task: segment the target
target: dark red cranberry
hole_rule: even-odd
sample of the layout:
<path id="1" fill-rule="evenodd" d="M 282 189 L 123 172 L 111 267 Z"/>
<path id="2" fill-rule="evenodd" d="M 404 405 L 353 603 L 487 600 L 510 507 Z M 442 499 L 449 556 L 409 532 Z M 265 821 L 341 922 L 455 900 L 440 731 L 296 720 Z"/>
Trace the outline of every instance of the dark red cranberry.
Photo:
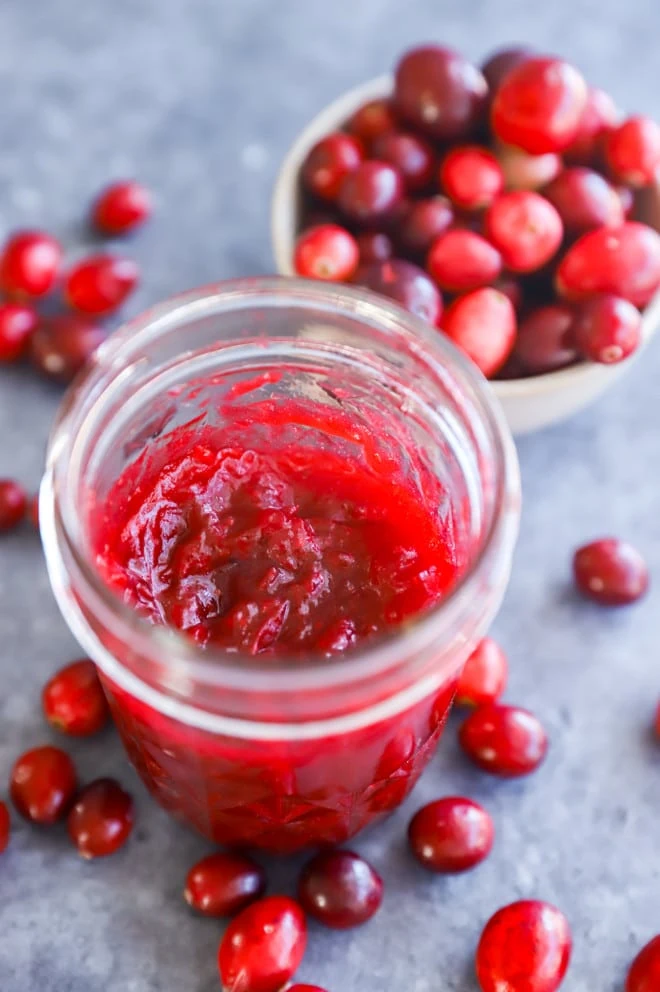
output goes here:
<path id="1" fill-rule="evenodd" d="M 598 157 L 603 138 L 616 125 L 618 117 L 618 112 L 613 100 L 604 90 L 589 86 L 586 104 L 581 117 L 576 137 L 566 150 L 565 157 L 567 162 L 586 165 L 595 164 Z"/>
<path id="2" fill-rule="evenodd" d="M 21 231 L 11 236 L 5 245 L 0 260 L 0 288 L 11 297 L 42 297 L 52 290 L 59 274 L 62 260 L 62 250 L 60 244 L 51 236 L 45 233 L 36 231 Z"/>
<path id="3" fill-rule="evenodd" d="M 412 49 L 404 55 L 396 67 L 394 101 L 396 112 L 405 120 L 434 139 L 447 140 L 462 138 L 471 134 L 479 122 L 484 112 L 488 89 L 485 79 L 479 70 L 455 51 L 434 45 Z"/>
<path id="4" fill-rule="evenodd" d="M 514 777 L 529 774 L 537 768 L 546 756 L 548 745 L 547 735 L 539 720 L 530 712 L 521 708 L 494 703 L 475 710 L 463 723 L 459 732 L 459 741 L 466 754 L 485 771 L 504 777 Z"/>
<path id="5" fill-rule="evenodd" d="M 217 917 L 232 916 L 263 895 L 266 887 L 266 877 L 263 868 L 247 856 L 236 853 L 227 853 L 219 852 L 202 859 L 190 869 L 185 883 L 184 897 L 191 907 L 204 915 Z"/>
<path id="6" fill-rule="evenodd" d="M 571 956 L 572 940 L 569 925 L 564 915 L 552 905 L 536 900 L 524 900 L 505 906 L 492 916 L 482 933 L 476 953 L 476 967 L 478 982 L 483 992 L 556 992 L 565 976 Z"/>
<path id="7" fill-rule="evenodd" d="M 516 335 L 516 317 L 513 305 L 506 295 L 490 286 L 474 291 L 456 299 L 446 311 L 442 320 L 442 329 L 465 354 L 469 356 L 485 376 L 491 377 L 504 365 L 513 348 Z"/>
<path id="8" fill-rule="evenodd" d="M 347 130 L 353 135 L 364 143 L 367 148 L 379 137 L 397 128 L 397 120 L 389 100 L 383 99 L 377 99 L 368 102 L 357 110 L 349 120 L 347 124 Z"/>
<path id="9" fill-rule="evenodd" d="M 14 529 L 23 520 L 27 507 L 27 494 L 23 486 L 13 479 L 0 479 L 0 533 Z"/>
<path id="10" fill-rule="evenodd" d="M 0 363 L 14 362 L 23 356 L 27 349 L 30 338 L 38 325 L 38 316 L 36 311 L 29 305 L 8 302 L 0 305 Z"/>
<path id="11" fill-rule="evenodd" d="M 230 922 L 220 943 L 218 954 L 218 964 L 222 986 L 225 992 L 280 992 L 298 969 L 303 958 L 307 940 L 307 928 L 304 914 L 295 900 L 282 896 L 275 896 L 262 899 L 248 906 Z"/>
<path id="12" fill-rule="evenodd" d="M 656 935 L 638 954 L 631 966 L 627 976 L 625 992 L 656 992 L 660 987 L 660 935 Z"/>
<path id="13" fill-rule="evenodd" d="M 579 357 L 572 334 L 572 329 L 575 315 L 573 309 L 565 304 L 558 303 L 539 307 L 531 311 L 520 324 L 514 354 L 528 372 L 535 374 L 548 373 L 574 364 Z"/>
<path id="14" fill-rule="evenodd" d="M 427 269 L 437 284 L 444 290 L 457 293 L 469 291 L 491 284 L 499 275 L 502 267 L 501 254 L 482 236 L 468 229 L 453 228 L 441 235 L 432 245 L 427 260 Z"/>
<path id="15" fill-rule="evenodd" d="M 374 262 L 381 262 L 389 260 L 393 255 L 394 249 L 391 237 L 387 234 L 383 232 L 363 232 L 356 237 L 359 253 L 360 264 L 368 264 Z"/>
<path id="16" fill-rule="evenodd" d="M 572 334 L 576 345 L 584 357 L 603 364 L 612 364 L 620 362 L 635 352 L 641 343 L 642 333 L 642 325 L 641 314 L 634 305 L 619 297 L 605 294 L 588 300 L 579 307 L 573 327 Z"/>
<path id="17" fill-rule="evenodd" d="M 447 195 L 458 208 L 466 210 L 477 210 L 487 208 L 504 189 L 504 176 L 501 165 L 493 153 L 479 146 L 463 146 L 452 149 L 445 157 L 441 165 L 439 177 L 442 188 Z"/>
<path id="18" fill-rule="evenodd" d="M 660 126 L 652 119 L 642 116 L 633 116 L 611 130 L 606 136 L 604 142 L 605 156 L 608 167 L 617 181 L 631 186 L 640 187 L 648 185 L 654 181 L 660 168 Z"/>
<path id="19" fill-rule="evenodd" d="M 368 159 L 343 178 L 338 198 L 339 207 L 346 217 L 357 223 L 367 226 L 371 226 L 388 217 L 403 197 L 403 180 L 399 171 L 388 163 Z"/>
<path id="20" fill-rule="evenodd" d="M 622 297 L 639 307 L 646 306 L 660 285 L 660 236 L 656 231 L 644 224 L 632 221 L 627 221 L 617 229 L 602 228 L 586 233 L 573 244 L 558 266 L 556 277 L 557 292 L 568 300 L 585 299 L 600 293 L 607 293 Z"/>
<path id="21" fill-rule="evenodd" d="M 505 194 L 497 198 L 486 214 L 485 226 L 487 237 L 500 252 L 505 265 L 514 272 L 530 272 L 540 268 L 552 258 L 561 244 L 563 233 L 562 221 L 555 207 L 543 197 L 532 191 L 518 191 Z"/>
<path id="22" fill-rule="evenodd" d="M 433 178 L 435 169 L 435 155 L 432 146 L 421 137 L 403 131 L 393 131 L 383 135 L 374 141 L 372 148 L 372 154 L 375 159 L 389 163 L 401 173 L 406 191 L 415 192 L 422 190 L 430 184 Z"/>
<path id="23" fill-rule="evenodd" d="M 10 796 L 16 809 L 24 818 L 39 824 L 51 824 L 62 818 L 66 813 L 73 799 L 76 788 L 76 772 L 71 758 L 60 749 L 48 745 L 27 751 L 15 762 L 10 779 Z"/>
<path id="24" fill-rule="evenodd" d="M 362 145 L 354 138 L 339 131 L 322 138 L 310 151 L 302 167 L 301 173 L 303 182 L 307 189 L 315 195 L 325 200 L 334 201 L 337 197 L 344 178 L 358 167 L 364 157 Z"/>
<path id="25" fill-rule="evenodd" d="M 82 316 L 65 314 L 53 317 L 41 323 L 30 339 L 30 360 L 37 369 L 48 377 L 64 381 L 70 380 L 89 361 L 96 350 L 105 339 L 105 334 L 103 330 Z"/>
<path id="26" fill-rule="evenodd" d="M 330 281 L 345 281 L 351 278 L 357 268 L 359 260 L 359 250 L 355 238 L 347 230 L 337 225 L 329 224 L 305 230 L 299 237 L 296 243 L 294 258 L 295 271 L 304 277 Z"/>
<path id="27" fill-rule="evenodd" d="M 319 853 L 304 867 L 299 880 L 298 897 L 304 910 L 327 926 L 336 929 L 346 929 L 361 925 L 371 919 L 381 905 L 383 893 L 383 881 L 370 864 L 356 854 L 343 850 L 332 850 Z"/>
<path id="28" fill-rule="evenodd" d="M 69 735 L 85 737 L 98 732 L 105 726 L 109 718 L 109 708 L 94 663 L 89 659 L 81 659 L 66 666 L 56 673 L 45 686 L 42 695 L 42 705 L 45 717 L 52 726 Z"/>
<path id="29" fill-rule="evenodd" d="M 9 841 L 11 826 L 10 822 L 9 811 L 5 803 L 0 800 L 0 853 L 3 853 L 7 848 Z"/>
<path id="30" fill-rule="evenodd" d="M 515 46 L 494 52 L 482 65 L 481 70 L 488 84 L 491 94 L 494 94 L 511 70 L 532 56 L 532 50 L 523 46 Z"/>
<path id="31" fill-rule="evenodd" d="M 133 828 L 134 811 L 132 798 L 114 779 L 102 778 L 94 781 L 85 787 L 79 794 L 67 818 L 67 827 L 69 835 L 81 856 L 86 859 L 109 856 L 121 848 L 129 838 Z"/>
<path id="32" fill-rule="evenodd" d="M 383 263 L 375 263 L 358 269 L 354 280 L 357 284 L 362 285 L 395 301 L 421 319 L 436 327 L 442 314 L 442 298 L 438 290 L 430 278 L 421 268 L 407 261 L 393 259 Z"/>
<path id="33" fill-rule="evenodd" d="M 601 226 L 617 227 L 624 222 L 624 214 L 621 199 L 616 189 L 594 170 L 582 167 L 573 167 L 564 170 L 543 190 L 543 194 L 556 208 L 568 233 L 576 235 Z"/>
<path id="34" fill-rule="evenodd" d="M 448 200 L 440 195 L 430 198 L 417 201 L 410 204 L 401 222 L 397 235 L 398 242 L 403 251 L 416 258 L 425 258 L 434 240 L 451 226 L 454 220 L 454 213 Z"/>
<path id="35" fill-rule="evenodd" d="M 490 637 L 482 639 L 469 657 L 459 679 L 456 696 L 456 704 L 476 707 L 496 701 L 505 690 L 508 674 L 508 666 L 506 654 L 498 643 Z"/>
<path id="36" fill-rule="evenodd" d="M 95 202 L 92 209 L 92 222 L 103 234 L 114 235 L 129 233 L 144 223 L 152 213 L 152 199 L 150 193 L 146 187 L 134 180 L 115 182 L 106 187 Z"/>
<path id="37" fill-rule="evenodd" d="M 548 153 L 541 155 L 530 155 L 520 149 L 508 145 L 498 144 L 496 150 L 497 157 L 503 172 L 505 187 L 508 191 L 539 190 L 554 179 L 560 173 L 562 166 L 562 161 L 560 156 L 554 153 Z"/>
<path id="38" fill-rule="evenodd" d="M 65 283 L 65 293 L 67 301 L 74 309 L 86 314 L 100 315 L 109 314 L 121 305 L 138 283 L 139 271 L 137 264 L 133 260 L 108 254 L 98 254 L 83 259 L 69 271 Z"/>
<path id="39" fill-rule="evenodd" d="M 581 547 L 575 553 L 573 561 L 574 578 L 577 586 L 583 594 L 599 603 L 606 605 L 626 605 L 639 599 L 646 593 L 649 585 L 649 574 L 647 566 L 641 554 L 629 543 L 615 538 L 598 539 Z"/>
<path id="40" fill-rule="evenodd" d="M 492 849 L 494 834 L 493 822 L 489 814 L 475 802 L 462 797 L 446 797 L 426 805 L 415 814 L 409 826 L 408 837 L 411 851 L 422 865 L 432 871 L 443 873 L 457 873 L 471 869 L 485 859 Z"/>

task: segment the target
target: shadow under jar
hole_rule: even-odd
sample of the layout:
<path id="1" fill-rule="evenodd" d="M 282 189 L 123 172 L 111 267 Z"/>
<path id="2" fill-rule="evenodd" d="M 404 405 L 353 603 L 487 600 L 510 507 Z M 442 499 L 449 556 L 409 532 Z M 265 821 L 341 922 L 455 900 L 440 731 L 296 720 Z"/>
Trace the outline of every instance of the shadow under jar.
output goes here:
<path id="1" fill-rule="evenodd" d="M 153 796 L 167 810 L 218 843 L 283 851 L 344 841 L 404 800 L 431 756 L 443 729 L 462 664 L 497 612 L 507 582 L 519 516 L 519 479 L 512 441 L 487 384 L 447 340 L 393 304 L 361 290 L 273 278 L 239 280 L 192 292 L 155 308 L 111 337 L 68 393 L 52 433 L 40 501 L 40 520 L 50 578 L 60 609 L 74 634 L 97 664 L 127 753 Z M 282 566 L 282 542 L 263 522 L 286 519 L 286 537 L 301 533 L 336 556 L 335 569 L 305 572 L 308 595 L 300 595 L 302 577 Z M 255 616 L 235 599 L 245 584 L 278 593 L 259 602 L 277 621 L 249 627 Z M 389 599 L 371 607 L 386 569 Z M 263 480 L 273 466 L 287 466 L 288 479 Z M 383 622 L 369 626 L 370 611 Z M 335 635 L 319 628 L 327 619 Z M 320 500 L 326 517 L 316 520 Z"/>

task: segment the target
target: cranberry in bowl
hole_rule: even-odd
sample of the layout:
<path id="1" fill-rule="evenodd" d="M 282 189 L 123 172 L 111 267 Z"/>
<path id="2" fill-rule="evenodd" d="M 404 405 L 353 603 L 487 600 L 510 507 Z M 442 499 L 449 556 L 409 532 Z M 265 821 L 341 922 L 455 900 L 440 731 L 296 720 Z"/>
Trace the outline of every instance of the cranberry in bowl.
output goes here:
<path id="1" fill-rule="evenodd" d="M 506 587 L 518 524 L 519 480 L 513 443 L 498 406 L 476 369 L 442 336 L 378 295 L 316 282 L 273 278 L 239 280 L 195 291 L 155 308 L 110 337 L 66 397 L 52 434 L 40 502 L 40 520 L 51 582 L 64 617 L 98 669 L 127 753 L 157 802 L 217 843 L 283 851 L 344 841 L 406 798 L 439 739 L 464 661 L 492 620 Z"/>

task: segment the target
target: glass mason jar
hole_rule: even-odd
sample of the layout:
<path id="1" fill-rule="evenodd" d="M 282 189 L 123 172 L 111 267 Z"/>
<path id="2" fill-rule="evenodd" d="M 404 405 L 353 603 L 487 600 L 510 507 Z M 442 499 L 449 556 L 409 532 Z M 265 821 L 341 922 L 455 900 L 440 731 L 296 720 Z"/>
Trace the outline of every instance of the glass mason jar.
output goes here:
<path id="1" fill-rule="evenodd" d="M 150 792 L 163 807 L 216 842 L 282 851 L 343 841 L 404 800 L 433 753 L 448 713 L 462 664 L 497 612 L 507 583 L 519 517 L 519 479 L 513 442 L 487 384 L 444 336 L 382 298 L 357 289 L 275 278 L 233 281 L 192 292 L 156 307 L 111 336 L 65 398 L 50 440 L 39 511 L 50 580 L 61 611 L 76 638 L 97 664 L 124 747 Z M 157 453 L 177 426 L 221 422 L 226 396 L 240 397 L 240 404 L 294 397 L 298 408 L 312 407 L 335 412 L 372 434 L 387 458 L 393 458 L 452 532 L 460 577 L 439 605 L 381 638 L 331 659 L 246 656 L 211 647 L 203 649 L 181 632 L 149 623 L 107 586 L 97 570 L 93 546 L 94 518 L 120 474 L 148 448 Z M 311 419 L 305 426 L 306 443 L 341 449 L 352 442 L 344 436 L 325 434 Z M 434 478 L 435 489 L 424 489 L 424 478 Z"/>

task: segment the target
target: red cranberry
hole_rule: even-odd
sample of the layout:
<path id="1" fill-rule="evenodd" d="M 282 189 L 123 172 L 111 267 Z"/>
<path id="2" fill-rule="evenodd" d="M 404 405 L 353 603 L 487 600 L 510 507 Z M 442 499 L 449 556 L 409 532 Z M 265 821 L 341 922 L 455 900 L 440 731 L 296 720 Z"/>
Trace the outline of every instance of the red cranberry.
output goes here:
<path id="1" fill-rule="evenodd" d="M 469 230 L 458 228 L 454 228 L 444 233 L 433 243 L 427 259 L 427 268 L 433 278 L 442 289 L 458 293 L 475 289 L 492 283 L 500 274 L 502 263 L 500 253 L 482 236 Z"/>
<path id="2" fill-rule="evenodd" d="M 566 168 L 544 189 L 543 194 L 556 208 L 568 233 L 580 234 L 591 229 L 603 226 L 616 227 L 624 222 L 624 214 L 621 199 L 616 189 L 598 173 L 590 169 L 581 167 Z"/>
<path id="3" fill-rule="evenodd" d="M 533 714 L 522 708 L 493 703 L 475 710 L 463 723 L 459 732 L 459 741 L 466 754 L 485 771 L 504 777 L 514 777 L 529 774 L 539 766 L 547 754 L 548 740 L 544 728 Z"/>
<path id="4" fill-rule="evenodd" d="M 496 701 L 505 690 L 508 674 L 508 665 L 506 655 L 500 645 L 493 638 L 487 637 L 482 639 L 468 659 L 459 679 L 456 697 L 457 704 L 476 707 Z"/>
<path id="5" fill-rule="evenodd" d="M 23 520 L 27 506 L 27 494 L 23 486 L 15 480 L 9 479 L 0 479 L 0 533 L 15 528 Z"/>
<path id="6" fill-rule="evenodd" d="M 11 296 L 41 297 L 49 293 L 54 286 L 59 273 L 62 260 L 62 249 L 58 242 L 46 233 L 34 231 L 23 231 L 12 235 L 4 247 L 0 262 L 0 286 L 4 292 Z"/>
<path id="7" fill-rule="evenodd" d="M 638 310 L 626 300 L 612 295 L 601 295 L 587 301 L 579 308 L 573 327 L 572 333 L 577 347 L 585 357 L 593 361 L 605 364 L 613 364 L 624 360 L 638 348 L 641 341 L 641 316 Z"/>
<path id="8" fill-rule="evenodd" d="M 448 200 L 440 195 L 411 203 L 402 220 L 398 233 L 398 240 L 402 249 L 414 257 L 425 257 L 434 240 L 451 226 L 454 216 L 452 208 Z"/>
<path id="9" fill-rule="evenodd" d="M 492 94 L 497 90 L 507 75 L 518 65 L 532 57 L 532 51 L 528 48 L 521 46 L 516 46 L 497 51 L 486 60 L 482 66 L 481 70 L 487 82 Z"/>
<path id="10" fill-rule="evenodd" d="M 595 162 L 603 137 L 617 124 L 618 112 L 613 100 L 604 90 L 589 86 L 586 104 L 581 117 L 576 137 L 566 150 L 565 157 L 567 162 L 578 164 L 590 164 Z"/>
<path id="11" fill-rule="evenodd" d="M 332 281 L 345 281 L 351 278 L 357 267 L 359 260 L 359 250 L 355 238 L 345 229 L 337 225 L 327 224 L 304 231 L 299 237 L 296 243 L 294 258 L 295 271 L 304 277 Z"/>
<path id="12" fill-rule="evenodd" d="M 42 703 L 44 714 L 49 723 L 66 734 L 84 737 L 98 732 L 105 726 L 109 717 L 109 708 L 94 663 L 89 659 L 81 659 L 66 666 L 56 673 L 45 686 L 42 695 Z"/>
<path id="13" fill-rule="evenodd" d="M 400 172 L 388 163 L 370 160 L 364 162 L 343 179 L 338 198 L 339 207 L 346 216 L 355 222 L 369 226 L 388 217 L 402 199 L 403 191 L 403 181 Z"/>
<path id="14" fill-rule="evenodd" d="M 495 96 L 492 111 L 492 125 L 495 135 L 503 142 L 517 146 L 534 155 L 563 151 L 576 138 L 587 99 L 587 86 L 581 74 L 569 64 L 556 58 L 531 57 L 514 67 L 502 82 Z"/>
<path id="15" fill-rule="evenodd" d="M 369 147 L 374 140 L 387 133 L 396 129 L 397 123 L 390 101 L 385 99 L 377 99 L 369 102 L 358 109 L 349 120 L 347 124 L 347 130 Z"/>
<path id="16" fill-rule="evenodd" d="M 0 363 L 13 362 L 22 357 L 27 348 L 30 337 L 37 327 L 38 321 L 38 316 L 36 312 L 31 306 L 8 302 L 0 305 Z"/>
<path id="17" fill-rule="evenodd" d="M 232 916 L 250 903 L 262 896 L 266 887 L 266 878 L 264 870 L 255 862 L 246 856 L 236 853 L 224 853 L 220 852 L 209 856 L 201 860 L 190 869 L 186 881 L 184 896 L 188 904 L 194 909 L 207 916 Z"/>
<path id="18" fill-rule="evenodd" d="M 360 264 L 368 264 L 374 262 L 381 262 L 389 260 L 392 256 L 394 251 L 392 240 L 389 235 L 383 232 L 363 232 L 356 237 L 358 247 Z"/>
<path id="19" fill-rule="evenodd" d="M 303 165 L 301 174 L 304 185 L 314 194 L 323 199 L 333 201 L 337 198 L 342 183 L 345 177 L 359 166 L 364 157 L 362 146 L 356 139 L 340 132 L 325 136 L 310 151 Z"/>
<path id="20" fill-rule="evenodd" d="M 230 922 L 220 943 L 218 954 L 218 964 L 222 986 L 225 992 L 280 992 L 297 970 L 304 955 L 307 939 L 307 927 L 303 912 L 295 900 L 282 896 L 275 896 L 262 899 L 248 906 Z"/>
<path id="21" fill-rule="evenodd" d="M 0 853 L 4 852 L 8 846 L 11 826 L 10 823 L 9 811 L 5 803 L 0 800 Z"/>
<path id="22" fill-rule="evenodd" d="M 372 148 L 373 157 L 378 160 L 387 162 L 396 168 L 403 178 L 405 188 L 410 192 L 416 192 L 428 186 L 433 179 L 435 164 L 435 155 L 432 146 L 421 137 L 403 131 L 393 131 L 383 135 L 374 141 Z"/>
<path id="23" fill-rule="evenodd" d="M 552 905 L 536 900 L 524 900 L 505 906 L 492 916 L 482 933 L 476 953 L 476 968 L 478 981 L 482 992 L 556 992 L 566 974 L 572 950 L 572 940 L 569 925 L 564 915 Z"/>
<path id="24" fill-rule="evenodd" d="M 501 254 L 505 265 L 514 272 L 530 272 L 538 269 L 551 259 L 560 246 L 563 234 L 563 225 L 558 212 L 548 200 L 536 193 L 528 191 L 518 191 L 501 195 L 492 205 L 486 215 L 486 234 Z"/>
<path id="25" fill-rule="evenodd" d="M 504 186 L 504 177 L 502 169 L 496 157 L 488 150 L 479 146 L 456 147 L 446 155 L 440 168 L 440 182 L 444 191 L 457 207 L 468 210 L 478 210 L 489 206 L 502 191 Z"/>
<path id="26" fill-rule="evenodd" d="M 489 287 L 476 290 L 455 300 L 447 310 L 442 321 L 442 328 L 458 347 L 468 355 L 486 377 L 490 377 L 504 365 L 514 345 L 516 333 L 516 317 L 514 308 L 509 298 L 498 290 Z"/>
<path id="27" fill-rule="evenodd" d="M 614 538 L 607 538 L 594 541 L 579 548 L 575 553 L 573 561 L 573 568 L 576 585 L 583 594 L 601 604 L 608 605 L 625 605 L 636 601 L 646 593 L 649 585 L 649 575 L 647 565 L 639 552 L 627 542 Z"/>
<path id="28" fill-rule="evenodd" d="M 51 824 L 62 818 L 66 813 L 73 799 L 76 788 L 76 772 L 71 758 L 59 748 L 44 746 L 25 752 L 15 763 L 10 780 L 10 795 L 15 808 L 25 818 L 38 824 Z"/>
<path id="29" fill-rule="evenodd" d="M 573 338 L 572 329 L 575 315 L 573 310 L 565 304 L 558 303 L 539 307 L 532 311 L 520 324 L 514 354 L 528 372 L 535 374 L 547 373 L 569 366 L 577 360 L 578 355 Z"/>
<path id="30" fill-rule="evenodd" d="M 137 264 L 130 259 L 106 254 L 99 254 L 85 258 L 70 270 L 65 280 L 65 292 L 68 303 L 75 309 L 86 314 L 101 315 L 111 313 L 122 304 L 138 283 L 139 271 Z"/>
<path id="31" fill-rule="evenodd" d="M 479 70 L 455 51 L 434 45 L 412 49 L 404 55 L 396 68 L 394 102 L 397 113 L 412 125 L 437 140 L 456 139 L 469 135 L 478 123 L 484 110 L 488 89 L 485 79 Z"/>
<path id="32" fill-rule="evenodd" d="M 68 381 L 88 362 L 105 337 L 103 330 L 92 323 L 86 318 L 76 315 L 59 315 L 42 322 L 30 339 L 30 358 L 33 365 L 41 372 L 51 378 Z"/>
<path id="33" fill-rule="evenodd" d="M 656 992 L 660 987 L 660 935 L 657 935 L 641 950 L 633 962 L 627 976 L 625 992 Z"/>
<path id="34" fill-rule="evenodd" d="M 604 142 L 606 162 L 617 181 L 636 187 L 646 186 L 653 182 L 660 168 L 660 126 L 650 118 L 642 116 L 635 116 L 628 119 L 608 133 Z"/>
<path id="35" fill-rule="evenodd" d="M 332 850 L 319 853 L 304 867 L 299 880 L 298 897 L 304 910 L 327 926 L 336 929 L 347 929 L 363 924 L 373 917 L 381 905 L 383 893 L 383 881 L 370 864 L 356 854 L 343 850 Z"/>
<path id="36" fill-rule="evenodd" d="M 354 280 L 357 284 L 362 285 L 393 300 L 427 323 L 437 326 L 442 313 L 442 298 L 438 290 L 430 278 L 421 268 L 407 261 L 393 259 L 383 263 L 375 263 L 358 269 Z"/>
<path id="37" fill-rule="evenodd" d="M 496 150 L 497 157 L 503 173 L 505 188 L 510 191 L 523 190 L 538 190 L 554 179 L 561 172 L 562 164 L 560 156 L 554 153 L 549 153 L 542 155 L 530 155 L 523 151 L 508 145 L 498 144 Z"/>
<path id="38" fill-rule="evenodd" d="M 102 232 L 109 235 L 119 235 L 133 231 L 148 219 L 152 211 L 152 200 L 148 189 L 136 181 L 131 180 L 112 183 L 102 191 L 92 208 L 92 222 Z"/>
<path id="39" fill-rule="evenodd" d="M 489 814 L 475 802 L 461 797 L 447 797 L 428 804 L 417 812 L 409 825 L 408 836 L 410 847 L 417 860 L 425 867 L 433 871 L 443 873 L 457 873 L 471 869 L 485 859 L 492 849 L 494 834 L 493 822 Z"/>
<path id="40" fill-rule="evenodd" d="M 627 221 L 615 230 L 604 228 L 586 233 L 570 248 L 558 266 L 556 278 L 557 291 L 562 296 L 570 300 L 584 299 L 599 293 L 610 293 L 624 298 L 639 307 L 646 306 L 660 285 L 660 235 L 645 224 L 632 221 Z"/>
<path id="41" fill-rule="evenodd" d="M 133 799 L 114 779 L 102 778 L 92 782 L 81 791 L 67 818 L 67 828 L 71 839 L 82 857 L 88 859 L 112 855 L 124 845 L 133 830 Z"/>

